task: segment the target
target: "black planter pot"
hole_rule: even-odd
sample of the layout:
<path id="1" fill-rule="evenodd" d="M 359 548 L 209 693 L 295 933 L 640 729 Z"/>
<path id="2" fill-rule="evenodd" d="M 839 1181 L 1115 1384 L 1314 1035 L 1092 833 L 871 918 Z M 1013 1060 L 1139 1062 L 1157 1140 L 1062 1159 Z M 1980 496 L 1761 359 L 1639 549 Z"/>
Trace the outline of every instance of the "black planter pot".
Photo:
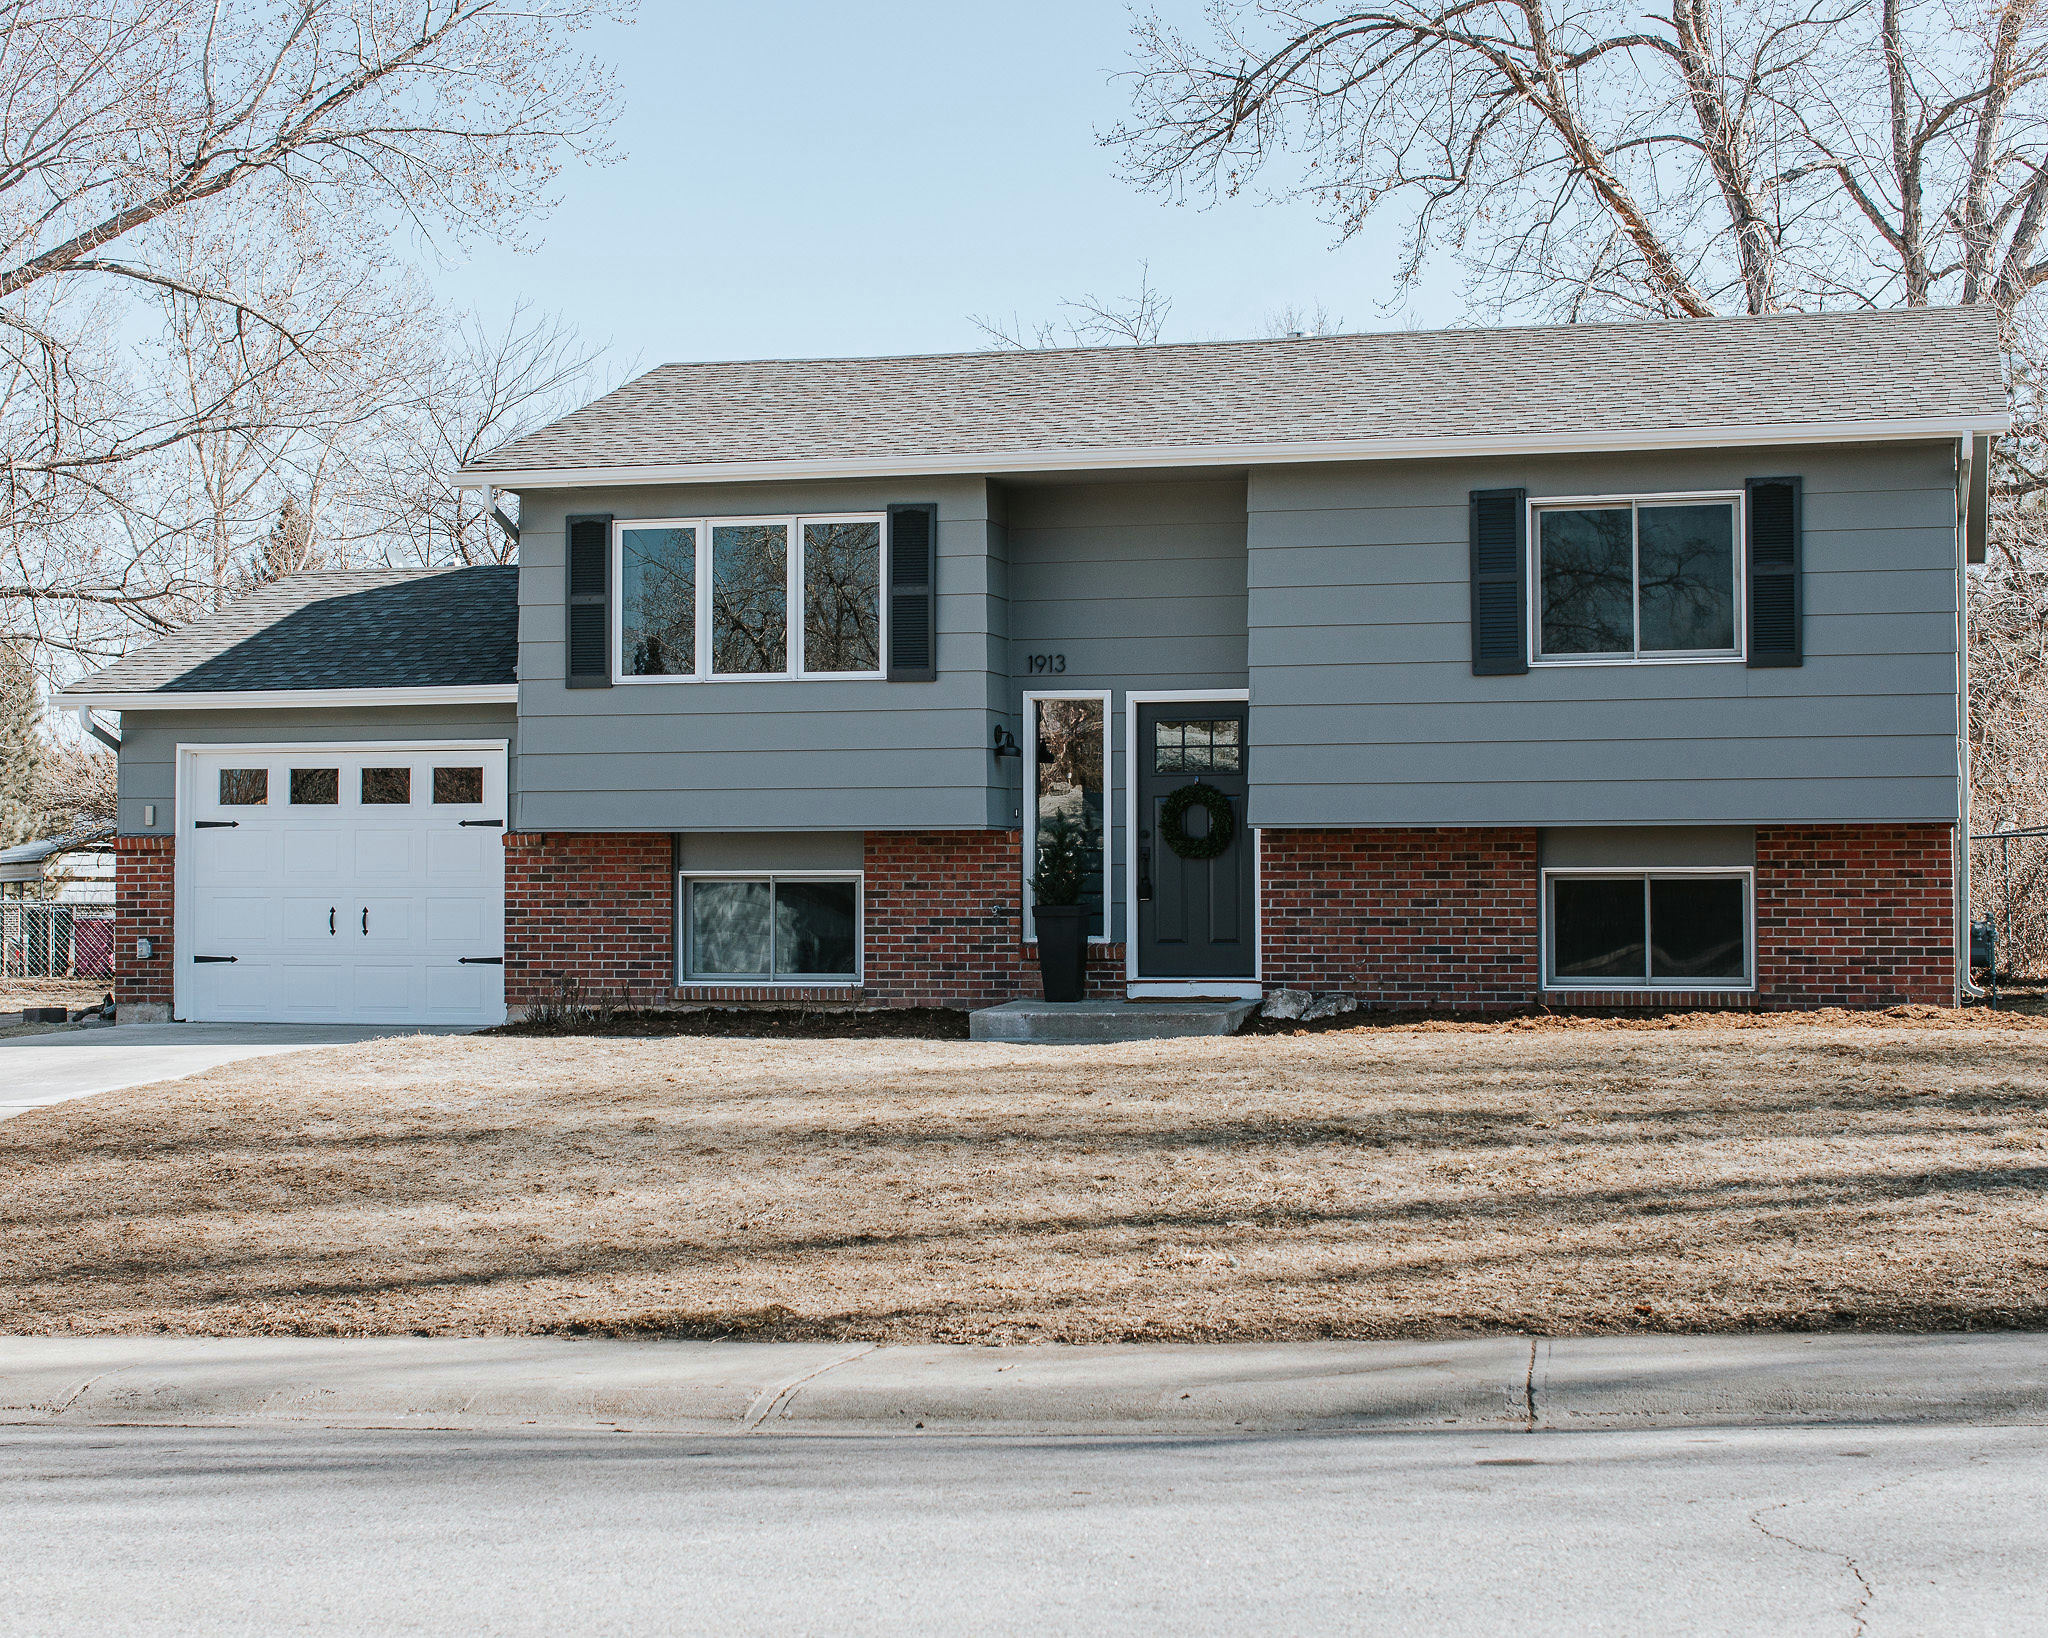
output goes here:
<path id="1" fill-rule="evenodd" d="M 1088 910 L 1084 905 L 1038 907 L 1033 911 L 1038 940 L 1039 962 L 1045 999 L 1054 1002 L 1071 1002 L 1083 999 Z"/>

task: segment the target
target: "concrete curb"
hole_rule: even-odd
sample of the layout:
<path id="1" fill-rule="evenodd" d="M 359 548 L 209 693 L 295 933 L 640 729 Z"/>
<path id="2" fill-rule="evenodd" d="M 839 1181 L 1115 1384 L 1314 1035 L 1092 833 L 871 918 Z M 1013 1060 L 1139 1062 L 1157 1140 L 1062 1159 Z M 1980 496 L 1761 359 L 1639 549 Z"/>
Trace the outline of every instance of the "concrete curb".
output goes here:
<path id="1" fill-rule="evenodd" d="M 456 1428 L 622 1428 L 713 1434 L 931 1432 L 1014 1434 L 1145 1434 L 1364 1429 L 1559 1430 L 1709 1425 L 1924 1423 L 2048 1426 L 2048 1334 L 1660 1337 L 1001 1348 L 495 1338 L 0 1338 L 0 1423 L 55 1425 L 300 1425 Z"/>

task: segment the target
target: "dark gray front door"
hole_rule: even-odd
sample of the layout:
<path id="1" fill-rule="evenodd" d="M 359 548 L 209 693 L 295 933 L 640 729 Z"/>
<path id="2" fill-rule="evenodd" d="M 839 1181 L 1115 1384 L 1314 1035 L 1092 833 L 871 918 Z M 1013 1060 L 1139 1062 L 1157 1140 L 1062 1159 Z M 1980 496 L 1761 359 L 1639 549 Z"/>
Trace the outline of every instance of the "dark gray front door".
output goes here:
<path id="1" fill-rule="evenodd" d="M 1252 837 L 1244 821 L 1248 783 L 1247 706 L 1244 702 L 1199 701 L 1138 705 L 1136 744 L 1131 748 L 1136 780 L 1139 878 L 1137 978 L 1252 978 L 1255 968 L 1255 917 Z M 1160 807 L 1173 790 L 1200 781 L 1227 797 L 1235 824 L 1229 845 L 1215 859 L 1184 859 L 1165 843 L 1160 830 Z M 1209 814 L 1197 805 L 1188 809 L 1181 823 L 1192 840 L 1208 833 Z"/>

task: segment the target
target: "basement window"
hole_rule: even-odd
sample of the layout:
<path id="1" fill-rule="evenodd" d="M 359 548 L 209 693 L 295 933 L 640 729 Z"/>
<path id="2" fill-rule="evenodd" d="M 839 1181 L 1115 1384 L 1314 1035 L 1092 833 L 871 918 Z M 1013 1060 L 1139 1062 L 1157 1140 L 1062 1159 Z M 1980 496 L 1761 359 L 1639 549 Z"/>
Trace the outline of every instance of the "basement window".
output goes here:
<path id="1" fill-rule="evenodd" d="M 861 880 L 856 876 L 714 875 L 683 878 L 683 981 L 690 983 L 788 984 L 857 983 L 860 975 Z"/>
<path id="2" fill-rule="evenodd" d="M 1554 989 L 1749 988 L 1753 981 L 1752 874 L 1746 870 L 1607 872 L 1592 870 L 1552 870 L 1544 874 L 1544 973 L 1546 987 Z"/>

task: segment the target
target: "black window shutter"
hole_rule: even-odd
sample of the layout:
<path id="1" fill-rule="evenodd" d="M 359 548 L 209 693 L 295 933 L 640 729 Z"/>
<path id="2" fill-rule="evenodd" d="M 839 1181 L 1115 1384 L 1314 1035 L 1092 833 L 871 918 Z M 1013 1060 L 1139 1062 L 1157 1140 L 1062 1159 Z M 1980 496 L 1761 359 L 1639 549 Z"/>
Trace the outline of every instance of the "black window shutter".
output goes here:
<path id="1" fill-rule="evenodd" d="M 566 609 L 567 687 L 575 688 L 611 686 L 609 655 L 609 554 L 612 516 L 584 514 L 567 517 L 567 605 Z"/>
<path id="2" fill-rule="evenodd" d="M 936 504 L 889 505 L 889 681 L 931 681 L 936 679 L 936 557 L 938 514 Z"/>
<path id="3" fill-rule="evenodd" d="M 1802 511 L 1802 480 L 1798 477 L 1755 478 L 1747 481 L 1748 665 L 1753 668 L 1802 666 L 1803 662 Z"/>
<path id="4" fill-rule="evenodd" d="M 1472 673 L 1476 675 L 1522 674 L 1528 671 L 1526 515 L 1524 489 L 1471 491 L 1469 521 Z"/>

